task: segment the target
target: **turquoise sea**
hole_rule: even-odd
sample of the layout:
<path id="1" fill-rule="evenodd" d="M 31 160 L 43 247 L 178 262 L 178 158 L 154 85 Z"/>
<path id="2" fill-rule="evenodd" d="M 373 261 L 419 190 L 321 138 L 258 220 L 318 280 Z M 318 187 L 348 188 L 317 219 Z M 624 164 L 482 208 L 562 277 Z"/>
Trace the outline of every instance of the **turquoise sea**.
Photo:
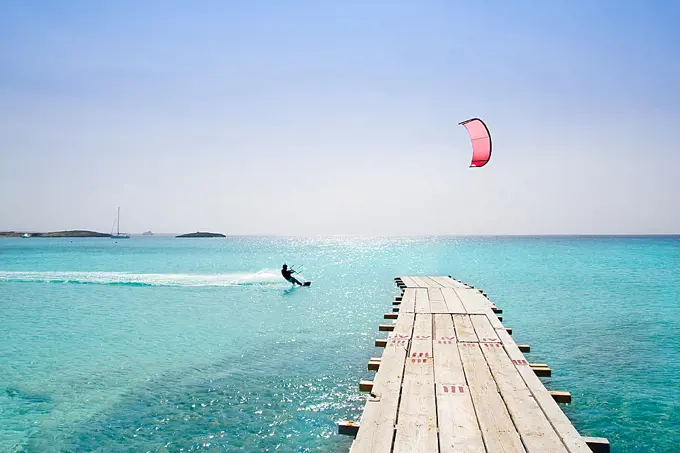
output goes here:
<path id="1" fill-rule="evenodd" d="M 179 239 L 155 236 L 128 239 L 0 239 L 0 452 L 171 452 L 186 451 L 255 452 L 347 452 L 352 438 L 335 434 L 337 419 L 359 419 L 364 402 L 357 383 L 374 375 L 366 370 L 367 359 L 382 352 L 374 347 L 374 338 L 386 336 L 376 330 L 396 293 L 394 275 L 449 275 L 483 289 L 501 309 L 517 343 L 531 344 L 530 360 L 550 364 L 554 376 L 543 380 L 549 389 L 571 391 L 574 401 L 564 409 L 581 434 L 609 438 L 613 452 L 672 452 L 680 443 L 680 237 L 560 237 L 294 238 L 230 237 L 223 239 Z M 283 261 L 301 268 L 312 287 L 292 289 L 277 273 Z"/>

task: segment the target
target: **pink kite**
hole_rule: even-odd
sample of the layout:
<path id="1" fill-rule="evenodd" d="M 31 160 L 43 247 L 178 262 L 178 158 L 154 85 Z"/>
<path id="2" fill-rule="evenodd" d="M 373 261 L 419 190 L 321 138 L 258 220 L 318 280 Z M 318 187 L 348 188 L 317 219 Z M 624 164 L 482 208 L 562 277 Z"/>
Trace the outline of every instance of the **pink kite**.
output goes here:
<path id="1" fill-rule="evenodd" d="M 490 134 L 488 128 L 482 120 L 477 118 L 469 119 L 458 124 L 465 126 L 470 136 L 472 143 L 473 153 L 471 167 L 482 167 L 489 162 L 491 155 L 492 147 Z"/>

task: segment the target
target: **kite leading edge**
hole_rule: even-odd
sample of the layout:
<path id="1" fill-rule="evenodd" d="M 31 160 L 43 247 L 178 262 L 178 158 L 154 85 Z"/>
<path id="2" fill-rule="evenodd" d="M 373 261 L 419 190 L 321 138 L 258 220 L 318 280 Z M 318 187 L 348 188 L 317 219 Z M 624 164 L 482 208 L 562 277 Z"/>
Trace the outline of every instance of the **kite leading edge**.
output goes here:
<path id="1" fill-rule="evenodd" d="M 487 164 L 491 157 L 492 145 L 490 134 L 486 125 L 480 118 L 473 118 L 459 123 L 459 125 L 463 125 L 467 130 L 471 139 L 473 151 L 472 161 L 470 167 L 481 167 Z"/>

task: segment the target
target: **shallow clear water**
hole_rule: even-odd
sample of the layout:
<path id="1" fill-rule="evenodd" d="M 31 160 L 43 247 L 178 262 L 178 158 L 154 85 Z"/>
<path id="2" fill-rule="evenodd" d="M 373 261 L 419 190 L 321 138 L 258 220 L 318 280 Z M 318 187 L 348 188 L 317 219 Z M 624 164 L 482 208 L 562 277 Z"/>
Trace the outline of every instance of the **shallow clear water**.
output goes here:
<path id="1" fill-rule="evenodd" d="M 680 237 L 405 238 L 275 238 L 177 239 L 165 237 L 134 237 L 128 240 L 94 239 L 0 239 L 0 452 L 122 451 L 347 452 L 352 438 L 336 435 L 335 421 L 343 418 L 358 419 L 364 404 L 357 383 L 374 375 L 366 370 L 367 359 L 382 352 L 372 346 L 384 313 L 390 311 L 396 274 L 450 275 L 483 289 L 499 307 L 517 342 L 531 344 L 530 360 L 550 364 L 554 377 L 543 380 L 550 389 L 571 391 L 574 402 L 564 410 L 582 434 L 609 438 L 615 452 L 672 452 L 680 440 L 680 399 L 675 394 L 680 386 L 680 242 Z M 291 289 L 277 271 L 282 262 L 304 265 L 302 274 L 313 283 L 311 288 Z"/>

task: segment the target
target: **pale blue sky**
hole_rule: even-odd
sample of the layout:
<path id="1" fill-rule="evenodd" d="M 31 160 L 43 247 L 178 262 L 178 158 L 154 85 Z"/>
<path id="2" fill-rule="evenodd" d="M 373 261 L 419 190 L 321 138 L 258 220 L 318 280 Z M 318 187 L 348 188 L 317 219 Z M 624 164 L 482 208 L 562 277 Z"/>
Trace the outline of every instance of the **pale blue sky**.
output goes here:
<path id="1" fill-rule="evenodd" d="M 552 233 L 680 233 L 680 87 L 680 3 L 635 1 L 465 2 L 441 1 L 354 1 L 182 2 L 178 1 L 0 2 L 0 230 L 47 230 L 83 228 L 108 232 L 120 205 L 123 231 L 183 232 L 207 229 L 232 234 L 529 234 Z M 471 153 L 467 131 L 456 123 L 471 117 L 483 117 L 491 131 L 495 149 L 490 163 L 481 169 L 468 169 Z"/>

